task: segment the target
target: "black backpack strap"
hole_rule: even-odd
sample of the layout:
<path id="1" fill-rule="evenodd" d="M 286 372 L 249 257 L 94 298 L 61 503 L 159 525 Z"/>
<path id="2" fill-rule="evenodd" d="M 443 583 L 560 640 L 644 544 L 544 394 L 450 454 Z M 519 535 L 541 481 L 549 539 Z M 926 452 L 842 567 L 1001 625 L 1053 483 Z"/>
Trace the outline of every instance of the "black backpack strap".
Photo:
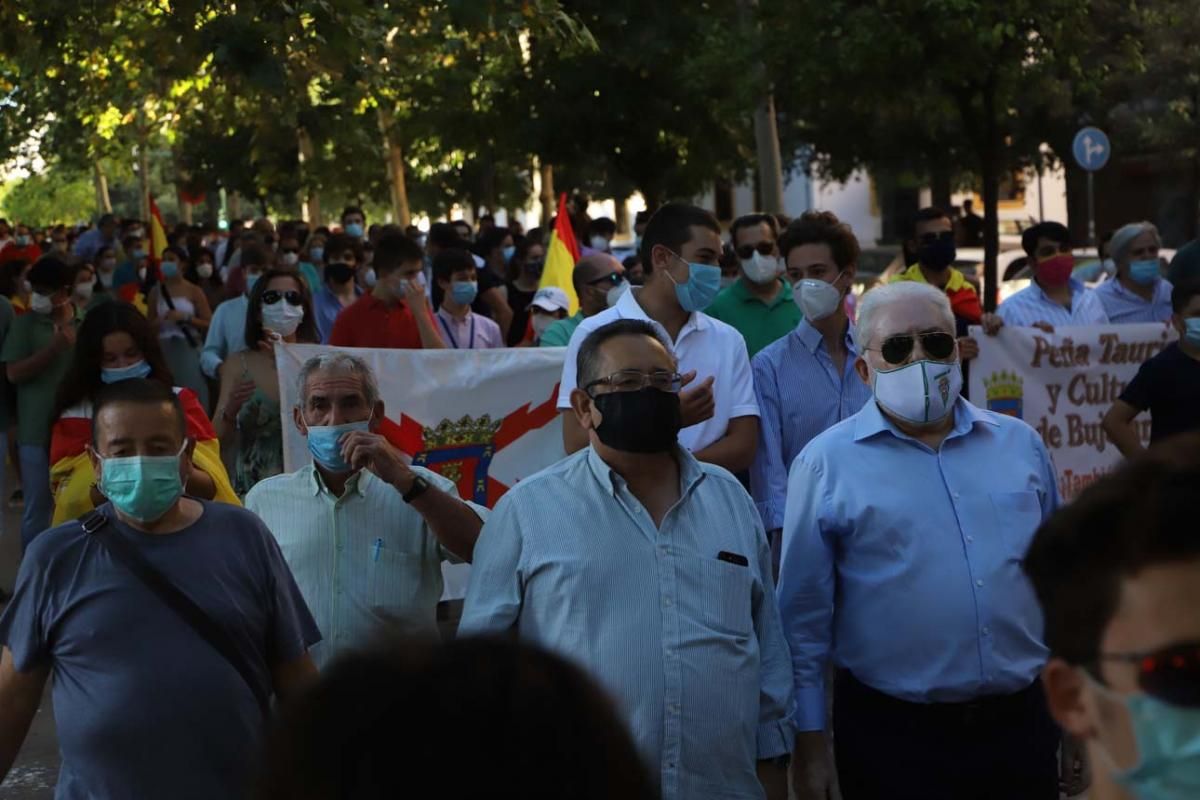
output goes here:
<path id="1" fill-rule="evenodd" d="M 192 326 L 185 321 L 176 323 L 184 334 L 186 340 L 190 347 L 196 348 L 197 346 Z M 177 310 L 173 300 L 164 280 L 157 284 L 164 300 L 172 311 Z"/>
<path id="2" fill-rule="evenodd" d="M 108 525 L 109 519 L 97 510 L 92 510 L 79 519 L 85 533 L 101 544 L 113 558 L 124 566 L 169 608 L 233 666 L 253 693 L 265 716 L 269 711 L 269 699 L 255 679 L 253 671 L 233 642 L 228 632 L 189 597 L 173 584 L 145 559 L 137 549 L 119 535 L 115 535 Z"/>

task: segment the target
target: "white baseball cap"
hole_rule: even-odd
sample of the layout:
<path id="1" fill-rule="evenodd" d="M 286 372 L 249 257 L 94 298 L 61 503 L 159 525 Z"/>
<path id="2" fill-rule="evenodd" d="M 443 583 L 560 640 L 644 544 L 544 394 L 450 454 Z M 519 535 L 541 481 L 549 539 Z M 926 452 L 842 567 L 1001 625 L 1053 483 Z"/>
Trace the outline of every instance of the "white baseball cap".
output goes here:
<path id="1" fill-rule="evenodd" d="M 569 311 L 570 301 L 564 290 L 557 287 L 546 287 L 538 289 L 530 305 L 530 309 L 535 306 L 545 311 L 552 313 L 559 310 Z"/>

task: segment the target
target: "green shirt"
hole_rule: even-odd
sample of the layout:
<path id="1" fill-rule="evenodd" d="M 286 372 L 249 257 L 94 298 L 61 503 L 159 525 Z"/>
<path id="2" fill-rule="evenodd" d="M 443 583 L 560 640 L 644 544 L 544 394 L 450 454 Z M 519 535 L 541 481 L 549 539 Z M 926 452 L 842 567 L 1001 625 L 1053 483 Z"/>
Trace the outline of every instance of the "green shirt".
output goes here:
<path id="1" fill-rule="evenodd" d="M 751 359 L 759 351 L 794 330 L 802 318 L 802 313 L 794 302 L 792 287 L 786 280 L 782 280 L 782 287 L 772 303 L 767 304 L 749 292 L 742 278 L 720 292 L 704 313 L 732 326 L 744 336 Z"/>
<path id="2" fill-rule="evenodd" d="M 308 285 L 311 294 L 315 294 L 322 286 L 320 274 L 314 264 L 307 262 L 299 262 L 299 272 Z"/>
<path id="3" fill-rule="evenodd" d="M 72 357 L 72 350 L 67 350 L 58 354 L 43 371 L 29 380 L 16 384 L 17 414 L 17 440 L 19 444 L 48 446 L 57 388 L 68 370 Z M 0 351 L 0 361 L 9 364 L 25 359 L 47 346 L 53 337 L 55 325 L 50 315 L 28 312 L 15 319 Z"/>
<path id="4" fill-rule="evenodd" d="M 543 333 L 538 344 L 543 347 L 550 347 L 567 346 L 574 332 L 584 318 L 581 311 L 572 316 L 552 323 Z"/>

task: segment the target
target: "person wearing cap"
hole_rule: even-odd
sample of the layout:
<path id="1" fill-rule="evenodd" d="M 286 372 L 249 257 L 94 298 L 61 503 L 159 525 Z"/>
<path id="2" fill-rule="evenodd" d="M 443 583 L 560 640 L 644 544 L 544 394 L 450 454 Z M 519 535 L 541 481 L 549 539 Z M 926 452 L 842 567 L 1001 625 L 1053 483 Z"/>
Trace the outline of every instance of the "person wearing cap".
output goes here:
<path id="1" fill-rule="evenodd" d="M 503 337 L 497 322 L 472 310 L 471 305 L 477 297 L 479 286 L 476 267 L 470 253 L 463 248 L 452 248 L 439 251 L 433 258 L 432 267 L 434 279 L 441 292 L 442 302 L 436 313 L 436 318 L 445 342 L 453 349 L 485 349 L 504 347 Z"/>
<path id="2" fill-rule="evenodd" d="M 630 287 L 625 277 L 625 267 L 612 255 L 605 253 L 597 253 L 582 257 L 573 269 L 572 280 L 579 303 L 579 311 L 574 315 L 554 322 L 540 336 L 539 345 L 543 347 L 567 346 L 575 330 L 584 319 L 600 313 L 614 306 L 619 299 Z"/>
<path id="3" fill-rule="evenodd" d="M 530 330 L 526 337 L 518 346 L 538 346 L 542 335 L 552 325 L 559 321 L 567 318 L 570 302 L 564 290 L 558 287 L 545 287 L 537 290 L 529 307 Z"/>

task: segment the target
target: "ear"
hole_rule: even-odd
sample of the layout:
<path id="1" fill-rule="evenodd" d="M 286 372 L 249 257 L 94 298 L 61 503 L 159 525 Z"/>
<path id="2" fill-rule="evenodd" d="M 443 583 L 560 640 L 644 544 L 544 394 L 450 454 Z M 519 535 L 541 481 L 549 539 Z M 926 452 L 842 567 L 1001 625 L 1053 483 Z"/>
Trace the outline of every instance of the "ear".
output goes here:
<path id="1" fill-rule="evenodd" d="M 307 437 L 308 429 L 303 417 L 302 410 L 297 406 L 293 406 L 293 421 L 297 429 L 303 436 Z"/>
<path id="2" fill-rule="evenodd" d="M 369 427 L 372 432 L 377 432 L 383 421 L 386 417 L 384 400 L 380 399 L 375 404 L 372 411 L 371 421 Z"/>
<path id="3" fill-rule="evenodd" d="M 1063 729 L 1077 738 L 1086 739 L 1094 737 L 1098 729 L 1097 721 L 1093 718 L 1085 699 L 1085 680 L 1078 669 L 1060 658 L 1052 658 L 1043 669 L 1042 680 L 1048 703 L 1050 713 Z"/>
<path id="4" fill-rule="evenodd" d="M 854 366 L 856 372 L 864 384 L 871 386 L 870 374 L 868 366 L 864 356 L 859 355 L 856 359 Z"/>
<path id="5" fill-rule="evenodd" d="M 591 431 L 596 425 L 593 421 L 592 415 L 593 403 L 591 397 L 581 389 L 577 388 L 572 390 L 570 397 L 571 407 L 575 414 L 579 426 L 585 431 Z"/>
<path id="6" fill-rule="evenodd" d="M 847 287 L 847 292 L 849 292 L 856 277 L 857 273 L 857 263 L 851 263 L 843 270 Z"/>
<path id="7" fill-rule="evenodd" d="M 653 273 L 657 273 L 667 270 L 674 259 L 672 252 L 664 245 L 656 244 L 651 251 L 651 265 Z"/>
<path id="8" fill-rule="evenodd" d="M 102 472 L 101 459 L 93 446 L 89 443 L 86 447 L 87 452 L 93 471 L 94 479 L 98 484 Z"/>

